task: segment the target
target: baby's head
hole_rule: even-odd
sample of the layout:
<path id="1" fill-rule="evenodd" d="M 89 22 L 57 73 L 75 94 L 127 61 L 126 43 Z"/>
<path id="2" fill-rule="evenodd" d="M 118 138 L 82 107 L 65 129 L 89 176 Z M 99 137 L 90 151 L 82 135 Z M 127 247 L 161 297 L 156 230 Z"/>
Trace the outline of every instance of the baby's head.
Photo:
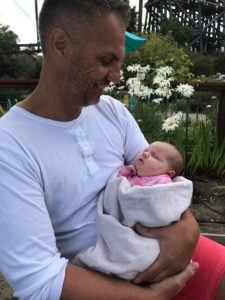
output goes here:
<path id="1" fill-rule="evenodd" d="M 136 173 L 139 177 L 147 176 L 159 175 L 167 173 L 171 178 L 175 176 L 180 175 L 183 169 L 183 159 L 179 151 L 171 144 L 165 142 L 157 141 L 150 144 L 148 148 L 147 148 L 141 153 L 135 157 L 133 163 L 136 169 Z"/>

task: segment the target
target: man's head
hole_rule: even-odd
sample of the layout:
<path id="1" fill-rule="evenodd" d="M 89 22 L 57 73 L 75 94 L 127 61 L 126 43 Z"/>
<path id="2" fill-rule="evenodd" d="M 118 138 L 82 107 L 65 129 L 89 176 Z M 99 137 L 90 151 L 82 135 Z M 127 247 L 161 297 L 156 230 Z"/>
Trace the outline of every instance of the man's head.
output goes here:
<path id="1" fill-rule="evenodd" d="M 97 103 L 99 100 L 104 88 L 108 85 L 110 81 L 117 83 L 120 78 L 120 71 L 121 61 L 124 55 L 125 35 L 126 24 L 129 18 L 129 6 L 127 1 L 117 0 L 45 0 L 40 15 L 40 34 L 45 60 L 53 71 L 51 73 L 52 76 L 56 77 L 55 81 L 62 81 L 54 83 L 59 85 L 62 98 L 66 103 L 81 107 Z"/>
<path id="2" fill-rule="evenodd" d="M 136 157 L 133 163 L 136 169 L 137 175 L 141 177 L 144 176 L 148 176 L 159 175 L 167 173 L 171 177 L 178 175 L 180 175 L 183 169 L 183 159 L 179 151 L 171 144 L 165 142 L 157 141 L 150 144 L 148 148 L 147 148 L 140 154 Z"/>
<path id="3" fill-rule="evenodd" d="M 85 40 L 86 35 L 91 32 L 93 28 L 95 23 L 101 16 L 105 15 L 112 13 L 116 14 L 124 23 L 126 25 L 128 24 L 130 15 L 129 2 L 128 0 L 45 0 L 42 7 L 39 18 L 39 31 L 43 50 L 44 54 L 47 50 L 47 41 L 49 33 L 55 28 L 61 28 L 71 36 L 75 35 L 79 36 Z"/>

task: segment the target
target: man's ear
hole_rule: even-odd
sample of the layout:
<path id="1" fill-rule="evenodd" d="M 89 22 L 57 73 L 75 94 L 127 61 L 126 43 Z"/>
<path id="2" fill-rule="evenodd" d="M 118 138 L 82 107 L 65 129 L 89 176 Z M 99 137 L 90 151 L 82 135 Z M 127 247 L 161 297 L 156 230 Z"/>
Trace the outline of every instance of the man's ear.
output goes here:
<path id="1" fill-rule="evenodd" d="M 168 175 L 172 178 L 175 177 L 176 173 L 174 170 L 170 170 L 172 171 L 168 171 Z"/>
<path id="2" fill-rule="evenodd" d="M 55 59 L 59 60 L 64 59 L 65 56 L 68 50 L 70 39 L 68 35 L 65 31 L 60 28 L 56 28 L 52 30 L 49 36 L 49 41 L 51 52 Z"/>

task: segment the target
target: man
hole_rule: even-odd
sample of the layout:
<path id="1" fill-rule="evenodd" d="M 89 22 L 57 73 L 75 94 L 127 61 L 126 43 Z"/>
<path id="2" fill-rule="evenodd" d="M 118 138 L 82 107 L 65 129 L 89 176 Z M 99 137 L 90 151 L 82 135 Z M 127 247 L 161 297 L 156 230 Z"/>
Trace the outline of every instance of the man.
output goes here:
<path id="1" fill-rule="evenodd" d="M 161 254 L 153 266 L 137 276 L 135 283 L 155 281 L 157 282 L 184 269 L 181 273 L 157 283 L 144 287 L 111 278 L 93 271 L 83 269 L 71 263 L 76 253 L 96 242 L 96 204 L 99 193 L 105 185 L 111 173 L 126 161 L 130 162 L 136 154 L 145 148 L 147 144 L 136 123 L 121 103 L 109 97 L 100 98 L 106 85 L 110 82 L 118 82 L 121 61 L 124 55 L 124 35 L 128 9 L 126 1 L 112 0 L 105 1 L 93 0 L 45 0 L 40 16 L 40 32 L 44 53 L 43 64 L 40 80 L 34 92 L 12 109 L 0 121 L 0 175 L 1 179 L 0 192 L 1 196 L 0 217 L 0 270 L 15 291 L 15 295 L 22 299 L 97 299 L 138 299 L 160 300 L 172 298 L 185 284 L 197 268 L 195 264 L 188 265 L 198 237 L 199 231 L 191 214 L 187 211 L 179 223 L 160 231 L 144 228 L 140 224 L 135 227 L 138 233 L 149 237 L 156 234 L 161 246 Z"/>

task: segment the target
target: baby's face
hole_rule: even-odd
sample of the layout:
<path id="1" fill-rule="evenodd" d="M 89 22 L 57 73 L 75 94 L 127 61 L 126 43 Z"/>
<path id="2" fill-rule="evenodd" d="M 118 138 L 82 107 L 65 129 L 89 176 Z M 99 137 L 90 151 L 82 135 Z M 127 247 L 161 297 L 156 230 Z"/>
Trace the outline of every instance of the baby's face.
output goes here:
<path id="1" fill-rule="evenodd" d="M 166 173 L 168 173 L 170 168 L 169 164 L 168 155 L 170 154 L 167 152 L 172 150 L 168 149 L 167 144 L 166 144 L 162 142 L 155 142 L 151 144 L 150 144 L 148 148 L 146 148 L 143 152 L 136 156 L 133 162 L 134 166 L 135 166 L 137 175 L 141 177 L 145 176 L 160 175 Z"/>

